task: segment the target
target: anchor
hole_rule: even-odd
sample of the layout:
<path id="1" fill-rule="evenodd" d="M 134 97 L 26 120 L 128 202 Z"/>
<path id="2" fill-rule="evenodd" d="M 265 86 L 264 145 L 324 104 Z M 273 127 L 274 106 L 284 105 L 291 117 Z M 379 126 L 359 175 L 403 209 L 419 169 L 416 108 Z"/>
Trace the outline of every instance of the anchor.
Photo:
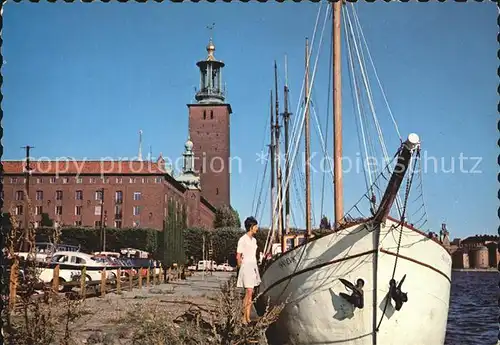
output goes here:
<path id="1" fill-rule="evenodd" d="M 406 277 L 406 273 L 401 280 L 398 285 L 396 285 L 396 281 L 392 278 L 389 283 L 390 286 L 389 293 L 391 297 L 394 301 L 396 305 L 395 304 L 395 308 L 398 312 L 402 307 L 404 303 L 408 301 L 407 293 L 402 292 L 401 288 L 404 281 Z"/>
<path id="2" fill-rule="evenodd" d="M 355 285 L 348 281 L 342 278 L 338 279 L 348 288 L 353 291 L 351 295 L 342 292 L 338 294 L 354 306 L 362 310 L 364 306 L 364 300 L 363 291 L 364 283 L 363 279 L 357 279 L 356 284 Z"/>

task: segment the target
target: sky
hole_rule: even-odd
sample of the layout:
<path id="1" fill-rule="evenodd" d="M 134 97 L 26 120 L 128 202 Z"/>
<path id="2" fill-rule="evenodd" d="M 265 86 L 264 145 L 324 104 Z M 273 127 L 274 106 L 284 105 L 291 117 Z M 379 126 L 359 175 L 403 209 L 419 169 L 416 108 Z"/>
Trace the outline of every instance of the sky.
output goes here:
<path id="1" fill-rule="evenodd" d="M 296 119 L 304 73 L 305 37 L 312 39 L 319 5 L 314 3 L 145 3 L 10 3 L 4 7 L 3 56 L 4 159 L 23 159 L 21 146 L 32 145 L 34 157 L 93 159 L 136 157 L 138 150 L 138 130 L 143 130 L 143 153 L 152 148 L 153 156 L 180 157 L 188 134 L 188 104 L 194 101 L 194 89 L 200 85 L 196 62 L 205 58 L 210 33 L 205 26 L 216 23 L 212 34 L 216 49 L 215 56 L 225 62 L 223 76 L 227 89 L 227 102 L 231 104 L 231 155 L 242 162 L 231 174 L 231 203 L 242 219 L 255 212 L 263 225 L 269 223 L 268 179 L 264 181 L 263 194 L 258 198 L 265 163 L 256 160 L 268 143 L 269 93 L 274 86 L 273 62 L 277 59 L 280 102 L 282 106 L 286 55 L 292 117 Z M 431 157 L 422 175 L 425 205 L 428 221 L 423 228 L 438 232 L 442 222 L 446 222 L 452 238 L 484 233 L 495 234 L 498 227 L 497 67 L 497 11 L 493 2 L 475 3 L 367 3 L 359 2 L 355 6 L 381 83 L 403 138 L 414 131 L 421 137 L 424 157 Z M 313 109 L 323 127 L 328 128 L 327 150 L 332 151 L 332 113 L 329 71 L 331 23 L 327 21 L 312 90 Z M 345 41 L 342 46 L 343 64 L 343 134 L 344 156 L 354 160 L 362 149 L 358 139 L 355 108 L 350 87 Z M 318 225 L 321 213 L 333 216 L 333 189 L 329 174 L 323 189 L 323 172 L 312 171 L 313 222 Z M 375 79 L 370 73 L 375 106 L 390 156 L 394 155 L 400 143 Z M 363 172 L 351 170 L 344 172 L 344 210 L 348 210 L 366 191 Z M 293 225 L 304 226 L 302 182 L 292 189 Z M 315 120 L 311 120 L 313 164 L 319 164 L 322 146 L 317 134 Z M 322 9 L 311 56 L 311 75 L 318 48 L 325 13 Z M 374 131 L 371 136 L 376 143 L 378 136 Z M 257 198 L 262 201 L 256 213 Z"/>

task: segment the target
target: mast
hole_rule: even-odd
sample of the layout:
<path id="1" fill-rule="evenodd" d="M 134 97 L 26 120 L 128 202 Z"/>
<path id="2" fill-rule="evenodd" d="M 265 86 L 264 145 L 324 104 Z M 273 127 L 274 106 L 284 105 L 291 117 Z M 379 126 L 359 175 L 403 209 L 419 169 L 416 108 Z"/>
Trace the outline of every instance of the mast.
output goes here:
<path id="1" fill-rule="evenodd" d="M 310 178 L 310 126 L 309 101 L 310 97 L 309 78 L 309 47 L 308 40 L 306 37 L 305 54 L 305 71 L 306 69 L 305 78 L 305 124 L 304 128 L 305 134 L 305 166 L 306 200 L 306 223 L 307 239 L 311 236 L 312 232 L 311 223 L 311 201 Z"/>
<path id="2" fill-rule="evenodd" d="M 288 104 L 288 92 L 289 92 L 287 80 L 287 59 L 285 54 L 285 75 L 284 98 L 284 111 L 283 116 L 284 120 L 285 142 L 285 173 L 286 177 L 285 181 L 289 180 L 288 183 L 285 183 L 285 215 L 285 233 L 288 234 L 290 230 L 290 202 L 289 179 L 290 170 L 289 153 L 289 122 L 291 113 L 289 113 Z"/>
<path id="3" fill-rule="evenodd" d="M 397 193 L 403 181 L 405 174 L 408 170 L 413 152 L 419 148 L 420 142 L 419 136 L 417 134 L 411 133 L 403 144 L 399 152 L 397 163 L 395 167 L 377 211 L 374 216 L 374 222 L 379 224 L 385 221 L 389 214 L 391 208 L 397 195 Z M 403 209 L 403 221 L 405 215 Z"/>
<path id="4" fill-rule="evenodd" d="M 278 211 L 279 209 L 278 218 L 278 232 L 281 245 L 282 253 L 286 252 L 285 251 L 284 229 L 283 225 L 284 219 L 282 203 L 283 203 L 283 190 L 281 166 L 280 157 L 280 150 L 279 139 L 280 135 L 279 114 L 279 99 L 278 95 L 277 72 L 277 64 L 275 60 L 274 64 L 275 80 L 275 145 L 276 165 L 278 193 Z"/>
<path id="5" fill-rule="evenodd" d="M 269 147 L 270 151 L 271 173 L 271 213 L 271 219 L 270 217 L 271 225 L 271 235 L 274 231 L 274 221 L 275 207 L 274 203 L 275 187 L 275 161 L 274 150 L 275 146 L 274 139 L 274 128 L 273 105 L 273 95 L 271 89 L 270 94 L 270 127 L 271 141 Z"/>
<path id="6" fill-rule="evenodd" d="M 337 1 L 332 3 L 333 9 L 332 34 L 333 46 L 333 108 L 334 126 L 333 130 L 334 134 L 334 194 L 334 204 L 335 228 L 339 226 L 343 216 L 343 192 L 342 169 L 342 114 L 341 91 L 341 11 L 342 1 Z"/>

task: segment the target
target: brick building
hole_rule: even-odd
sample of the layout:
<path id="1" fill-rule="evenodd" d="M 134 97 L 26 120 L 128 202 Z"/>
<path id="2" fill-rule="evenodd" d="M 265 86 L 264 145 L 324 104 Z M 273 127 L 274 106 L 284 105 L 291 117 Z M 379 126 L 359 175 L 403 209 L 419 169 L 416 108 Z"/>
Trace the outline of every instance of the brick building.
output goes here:
<path id="1" fill-rule="evenodd" d="M 132 227 L 154 228 L 159 230 L 163 229 L 163 222 L 167 214 L 169 200 L 173 201 L 176 207 L 180 209 L 182 205 L 186 205 L 188 226 L 212 227 L 215 209 L 201 194 L 196 175 L 185 168 L 179 182 L 171 176 L 166 169 L 164 160 L 160 157 L 156 162 L 144 161 L 34 161 L 30 163 L 31 173 L 29 181 L 29 194 L 35 219 L 32 220 L 36 227 L 41 225 L 43 212 L 60 226 L 88 226 L 100 227 L 102 220 L 106 226 L 119 228 Z M 4 211 L 16 215 L 21 223 L 25 222 L 26 211 L 24 161 L 4 161 Z"/>
<path id="2" fill-rule="evenodd" d="M 162 229 L 168 208 L 168 201 L 172 200 L 178 208 L 186 205 L 188 226 L 212 227 L 216 208 L 224 204 L 230 206 L 230 122 L 231 106 L 225 102 L 221 73 L 224 63 L 214 58 L 215 46 L 210 38 L 207 48 L 208 58 L 197 63 L 200 71 L 200 89 L 196 94 L 197 104 L 188 104 L 190 137 L 185 145 L 183 173 L 175 179 L 167 168 L 161 155 L 156 162 L 139 160 L 119 161 L 38 161 L 31 159 L 30 165 L 29 194 L 35 219 L 31 220 L 40 227 L 43 213 L 62 226 L 100 226 L 102 221 L 106 226 L 119 228 L 136 227 Z M 4 161 L 4 212 L 13 212 L 21 222 L 26 222 L 25 177 L 25 161 Z"/>

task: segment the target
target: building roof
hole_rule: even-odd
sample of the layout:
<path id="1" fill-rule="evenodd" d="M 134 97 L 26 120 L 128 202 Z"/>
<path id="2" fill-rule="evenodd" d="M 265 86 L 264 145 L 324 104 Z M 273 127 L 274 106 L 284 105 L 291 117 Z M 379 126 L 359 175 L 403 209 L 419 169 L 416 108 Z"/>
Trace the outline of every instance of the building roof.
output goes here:
<path id="1" fill-rule="evenodd" d="M 124 160 L 91 161 L 75 160 L 69 158 L 50 161 L 44 160 L 36 160 L 30 161 L 31 171 L 32 175 L 44 174 L 49 175 L 118 175 L 122 174 L 137 175 L 162 175 L 167 174 L 163 162 L 158 162 L 131 160 L 123 161 Z M 25 161 L 3 161 L 4 174 L 9 175 L 24 174 Z"/>

